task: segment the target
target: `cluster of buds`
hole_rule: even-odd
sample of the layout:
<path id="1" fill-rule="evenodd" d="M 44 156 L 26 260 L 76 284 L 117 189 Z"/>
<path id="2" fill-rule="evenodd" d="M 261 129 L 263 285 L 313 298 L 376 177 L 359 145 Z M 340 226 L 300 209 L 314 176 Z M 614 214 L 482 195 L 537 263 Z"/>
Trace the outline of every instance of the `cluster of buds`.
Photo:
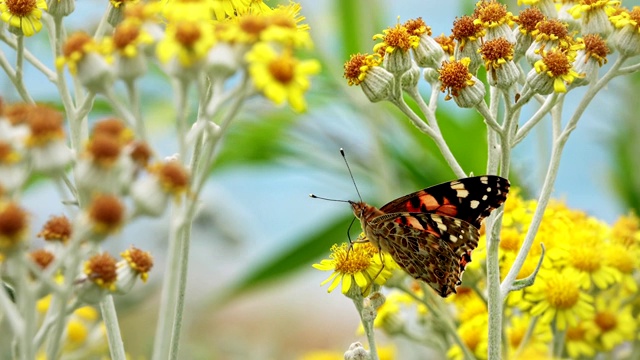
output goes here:
<path id="1" fill-rule="evenodd" d="M 373 47 L 373 54 L 357 54 L 344 64 L 344 75 L 350 85 L 360 85 L 368 98 L 373 102 L 384 100 L 394 101 L 410 88 L 417 86 L 419 69 L 422 68 L 424 79 L 447 94 L 445 100 L 453 99 L 461 107 L 474 107 L 482 101 L 486 92 L 485 85 L 477 78 L 479 69 L 484 66 L 487 84 L 505 91 L 516 91 L 516 99 L 527 100 L 535 94 L 565 93 L 573 87 L 589 84 L 597 78 L 599 68 L 607 62 L 607 55 L 616 49 L 624 58 L 640 54 L 640 6 L 629 10 L 619 5 L 619 1 L 587 1 L 565 2 L 557 11 L 552 1 L 525 1 L 530 5 L 515 16 L 503 5 L 494 0 L 480 0 L 472 15 L 462 16 L 454 21 L 451 35 L 431 36 L 431 30 L 420 17 L 384 30 L 382 34 L 375 35 L 373 40 L 382 40 Z M 523 72 L 522 59 L 526 60 L 531 70 L 527 73 Z"/>
<path id="2" fill-rule="evenodd" d="M 123 252 L 119 262 L 107 253 L 96 254 L 100 243 L 117 232 L 137 215 L 161 216 L 171 199 L 178 201 L 186 195 L 190 180 L 189 171 L 175 159 L 155 161 L 150 147 L 144 142 L 135 139 L 132 131 L 120 119 L 110 118 L 96 122 L 83 151 L 76 155 L 66 146 L 66 137 L 62 125 L 62 114 L 47 106 L 20 104 L 3 105 L 0 115 L 0 249 L 0 272 L 4 282 L 11 284 L 18 280 L 11 269 L 27 255 L 35 280 L 47 280 L 38 285 L 38 295 L 45 295 L 53 290 L 57 276 L 73 275 L 74 290 L 80 303 L 95 303 L 110 292 L 127 293 L 138 278 L 145 282 L 154 263 L 151 254 L 133 247 Z M 65 183 L 76 199 L 74 203 L 80 209 L 72 220 L 65 216 L 52 216 L 37 235 L 45 240 L 45 247 L 39 248 L 30 241 L 29 212 L 21 204 L 14 200 L 32 179 L 44 175 Z M 77 264 L 85 263 L 76 272 L 65 270 L 74 263 L 69 258 L 70 253 L 80 258 Z M 67 179 L 65 173 L 74 162 L 75 184 Z M 132 210 L 127 212 L 127 203 L 132 204 Z"/>

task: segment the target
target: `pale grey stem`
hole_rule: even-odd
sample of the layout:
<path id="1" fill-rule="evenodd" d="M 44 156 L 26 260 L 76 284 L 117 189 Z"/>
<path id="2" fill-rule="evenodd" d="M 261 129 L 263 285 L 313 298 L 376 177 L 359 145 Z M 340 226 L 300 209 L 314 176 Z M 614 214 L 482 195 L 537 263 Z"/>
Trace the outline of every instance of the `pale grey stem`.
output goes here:
<path id="1" fill-rule="evenodd" d="M 561 102 L 564 98 L 564 94 L 553 93 L 551 96 L 548 96 L 542 105 L 534 114 L 531 118 L 527 120 L 523 126 L 518 129 L 515 139 L 512 146 L 516 145 L 524 139 L 529 133 L 544 117 L 551 109 L 556 103 Z"/>
<path id="2" fill-rule="evenodd" d="M 111 359 L 118 360 L 125 360 L 126 356 L 121 334 L 119 328 L 118 319 L 112 295 L 109 294 L 104 297 L 100 303 L 100 305 L 103 321 L 105 325 L 108 343 L 109 345 Z"/>

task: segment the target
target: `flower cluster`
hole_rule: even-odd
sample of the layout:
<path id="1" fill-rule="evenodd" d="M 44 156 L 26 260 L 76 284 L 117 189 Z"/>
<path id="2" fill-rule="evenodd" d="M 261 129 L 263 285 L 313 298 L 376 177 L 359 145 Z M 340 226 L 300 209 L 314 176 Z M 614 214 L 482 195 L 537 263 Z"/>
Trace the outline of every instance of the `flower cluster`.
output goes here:
<path id="1" fill-rule="evenodd" d="M 109 355 L 113 358 L 125 358 L 112 296 L 129 293 L 138 281 L 146 282 L 154 263 L 151 254 L 134 246 L 122 250 L 120 261 L 102 248 L 106 242 L 140 217 L 160 217 L 173 207 L 167 264 L 172 264 L 164 282 L 154 359 L 169 357 L 169 347 L 177 348 L 182 313 L 191 226 L 200 203 L 199 196 L 219 152 L 219 144 L 244 101 L 257 95 L 300 112 L 306 110 L 305 93 L 310 89 L 310 76 L 320 72 L 319 61 L 299 58 L 298 53 L 311 49 L 313 44 L 299 4 L 293 3 L 271 7 L 260 1 L 203 0 L 147 1 L 110 0 L 102 21 L 92 34 L 82 30 L 69 32 L 64 22 L 75 16 L 75 0 L 0 0 L 0 41 L 15 54 L 15 64 L 2 57 L 2 72 L 16 89 L 10 94 L 23 100 L 5 104 L 0 97 L 0 278 L 4 291 L 0 291 L 0 320 L 7 325 L 0 348 L 13 350 L 7 356 L 59 358 L 63 351 L 70 359 L 87 357 L 66 344 L 78 341 L 64 338 L 80 332 L 73 312 L 86 305 L 100 305 L 109 342 Z M 174 132 L 176 153 L 164 158 L 158 157 L 147 136 L 151 109 L 145 108 L 139 83 L 144 77 L 163 76 L 172 84 L 176 101 Z M 63 215 L 52 216 L 37 235 L 45 241 L 34 239 L 30 231 L 33 206 L 19 201 L 31 183 L 47 179 L 58 186 Z M 45 76 L 60 93 L 57 107 L 36 103 L 24 78 L 28 66 Z M 51 299 L 43 320 L 34 315 L 37 300 Z M 51 46 L 32 49 L 34 37 L 40 37 Z M 102 120 L 93 110 L 97 103 L 110 113 Z M 44 48 L 51 49 L 51 59 L 40 59 Z M 191 102 L 192 94 L 198 94 L 197 112 Z M 173 115 L 165 112 L 155 115 L 163 117 Z"/>
<path id="2" fill-rule="evenodd" d="M 373 55 L 363 54 L 354 55 L 344 64 L 344 75 L 350 85 L 360 85 L 370 101 L 388 100 L 393 102 L 401 95 L 401 91 L 415 86 L 419 78 L 415 73 L 422 67 L 425 80 L 447 93 L 445 100 L 452 99 L 461 107 L 475 107 L 484 99 L 485 87 L 477 77 L 481 65 L 486 69 L 486 84 L 508 90 L 521 79 L 527 79 L 519 88 L 526 100 L 536 94 L 565 93 L 573 86 L 584 85 L 592 81 L 610 52 L 607 42 L 624 56 L 632 56 L 638 53 L 640 37 L 636 17 L 640 7 L 629 10 L 618 6 L 618 1 L 578 2 L 566 10 L 575 22 L 567 23 L 555 13 L 545 13 L 544 1 L 536 2 L 516 15 L 506 10 L 505 6 L 493 0 L 482 0 L 477 3 L 473 14 L 455 19 L 451 36 L 431 37 L 431 28 L 420 18 L 408 20 L 373 37 L 380 42 L 373 47 Z M 528 73 L 523 73 L 518 61 L 524 56 L 531 69 Z M 571 24 L 580 28 L 580 32 L 572 31 Z"/>
<path id="3" fill-rule="evenodd" d="M 433 37 L 431 29 L 421 17 L 400 22 L 373 36 L 377 42 L 370 53 L 352 55 L 344 65 L 344 76 L 348 84 L 359 86 L 371 102 L 387 100 L 397 107 L 418 130 L 433 140 L 445 161 L 458 178 L 469 177 L 447 145 L 436 118 L 439 91 L 462 108 L 472 108 L 482 116 L 487 127 L 487 173 L 508 178 L 511 174 L 512 150 L 547 116 L 553 123 L 549 136 L 553 145 L 538 201 L 525 200 L 514 190 L 503 208 L 487 218 L 486 227 L 456 295 L 444 303 L 423 283 L 399 276 L 391 277 L 384 285 L 392 289 L 385 304 L 374 308 L 381 320 L 363 310 L 376 293 L 356 303 L 370 346 L 374 346 L 371 327 L 380 326 L 391 335 L 403 335 L 428 345 L 441 355 L 456 359 L 485 358 L 571 358 L 622 356 L 618 349 L 637 344 L 638 315 L 638 257 L 640 229 L 635 215 L 622 218 L 614 227 L 550 199 L 564 145 L 595 94 L 616 77 L 640 70 L 635 56 L 640 54 L 640 6 L 629 10 L 618 1 L 599 1 L 522 0 L 517 3 L 525 7 L 514 13 L 497 0 L 479 0 L 472 14 L 456 17 L 450 34 Z M 480 200 L 468 200 L 472 190 L 454 186 L 460 203 L 440 194 L 415 195 L 410 200 L 435 202 L 438 206 L 414 210 L 451 216 L 464 213 L 465 205 L 476 209 Z M 562 114 L 564 102 L 571 90 L 587 84 L 590 90 L 580 98 L 573 115 Z M 326 262 L 323 270 L 334 269 L 333 279 L 352 276 L 354 267 L 348 269 L 335 262 Z M 410 304 L 424 306 L 429 310 L 418 313 L 411 325 L 406 317 L 407 295 Z M 422 77 L 431 87 L 430 98 L 424 100 L 419 83 Z M 406 243 L 399 237 L 385 237 L 380 233 L 380 241 Z M 413 231 L 428 229 L 422 224 L 402 223 Z M 431 240 L 431 246 L 440 249 L 455 245 Z M 527 119 L 520 109 L 530 105 L 532 115 Z M 380 215 L 376 221 L 387 222 L 391 215 Z M 360 263 L 356 271 L 364 271 L 368 266 Z M 463 266 L 468 262 L 466 254 L 459 260 Z M 457 242 L 456 232 L 447 234 Z"/>
<path id="4" fill-rule="evenodd" d="M 276 104 L 288 103 L 296 111 L 305 111 L 306 105 L 303 96 L 310 86 L 309 76 L 318 73 L 320 69 L 318 61 L 298 59 L 295 54 L 297 50 L 310 48 L 312 44 L 308 31 L 310 27 L 302 23 L 304 17 L 300 15 L 300 4 L 292 3 L 272 9 L 261 2 L 214 2 L 204 1 L 175 1 L 162 5 L 156 2 L 144 3 L 125 3 L 112 10 L 121 14 L 115 17 L 113 34 L 98 41 L 83 32 L 74 33 L 67 39 L 57 63 L 58 67 L 67 66 L 71 74 L 75 75 L 85 87 L 96 92 L 105 92 L 117 78 L 128 83 L 146 74 L 152 58 L 157 60 L 165 72 L 185 82 L 189 82 L 205 77 L 213 81 L 222 81 L 241 73 L 246 73 L 252 81 L 254 88 Z"/>
<path id="5" fill-rule="evenodd" d="M 638 282 L 636 276 L 640 270 L 640 264 L 637 259 L 640 248 L 640 219 L 634 215 L 623 216 L 612 226 L 582 212 L 568 208 L 561 202 L 555 201 L 548 206 L 531 250 L 517 278 L 524 279 L 535 273 L 543 249 L 547 249 L 533 285 L 522 290 L 510 293 L 505 310 L 507 315 L 506 329 L 510 355 L 514 358 L 525 358 L 523 354 L 543 356 L 552 352 L 556 356 L 574 358 L 586 357 L 590 358 L 613 351 L 636 340 L 637 329 L 640 324 L 635 316 L 640 310 L 636 305 L 638 297 Z M 477 340 L 477 334 L 465 336 L 464 329 L 471 323 L 482 321 L 486 327 L 486 304 L 483 298 L 486 274 L 484 260 L 476 256 L 467 276 L 470 296 L 459 294 L 451 298 L 455 305 L 459 336 L 478 358 L 486 358 L 486 351 L 476 351 L 479 346 L 486 346 L 487 337 Z M 499 260 L 503 275 L 511 267 L 525 237 L 537 203 L 532 200 L 524 200 L 516 191 L 506 203 L 500 239 Z M 481 256 L 486 236 L 483 235 L 479 249 Z M 449 355 L 461 354 L 455 346 Z M 478 308 L 477 312 L 469 312 L 469 308 Z M 557 343 L 561 337 L 565 341 Z"/>

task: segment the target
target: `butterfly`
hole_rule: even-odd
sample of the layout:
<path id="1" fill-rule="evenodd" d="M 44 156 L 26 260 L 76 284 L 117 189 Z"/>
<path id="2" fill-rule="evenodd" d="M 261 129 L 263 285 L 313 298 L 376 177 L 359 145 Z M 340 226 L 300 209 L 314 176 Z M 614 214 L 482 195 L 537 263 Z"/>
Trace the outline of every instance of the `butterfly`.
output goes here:
<path id="1" fill-rule="evenodd" d="M 479 230 L 482 220 L 494 210 L 503 204 L 509 191 L 510 184 L 508 180 L 499 176 L 485 175 L 460 179 L 440 184 L 403 196 L 388 203 L 379 209 L 364 202 L 348 201 L 356 217 L 360 220 L 362 228 L 368 240 L 392 257 L 399 266 L 411 276 L 428 284 L 443 298 L 457 292 L 455 288 L 461 284 L 461 278 L 466 266 L 471 260 L 471 251 L 477 247 L 479 238 Z"/>

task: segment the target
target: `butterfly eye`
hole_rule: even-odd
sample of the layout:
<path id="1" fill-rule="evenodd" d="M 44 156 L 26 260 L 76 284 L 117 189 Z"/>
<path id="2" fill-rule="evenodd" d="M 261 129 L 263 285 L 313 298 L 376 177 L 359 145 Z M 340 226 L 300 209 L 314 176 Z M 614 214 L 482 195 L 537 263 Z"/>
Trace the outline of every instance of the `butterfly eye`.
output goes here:
<path id="1" fill-rule="evenodd" d="M 435 272 L 434 270 L 435 275 L 439 278 L 443 278 L 445 277 L 445 273 L 439 269 L 435 269 Z"/>

